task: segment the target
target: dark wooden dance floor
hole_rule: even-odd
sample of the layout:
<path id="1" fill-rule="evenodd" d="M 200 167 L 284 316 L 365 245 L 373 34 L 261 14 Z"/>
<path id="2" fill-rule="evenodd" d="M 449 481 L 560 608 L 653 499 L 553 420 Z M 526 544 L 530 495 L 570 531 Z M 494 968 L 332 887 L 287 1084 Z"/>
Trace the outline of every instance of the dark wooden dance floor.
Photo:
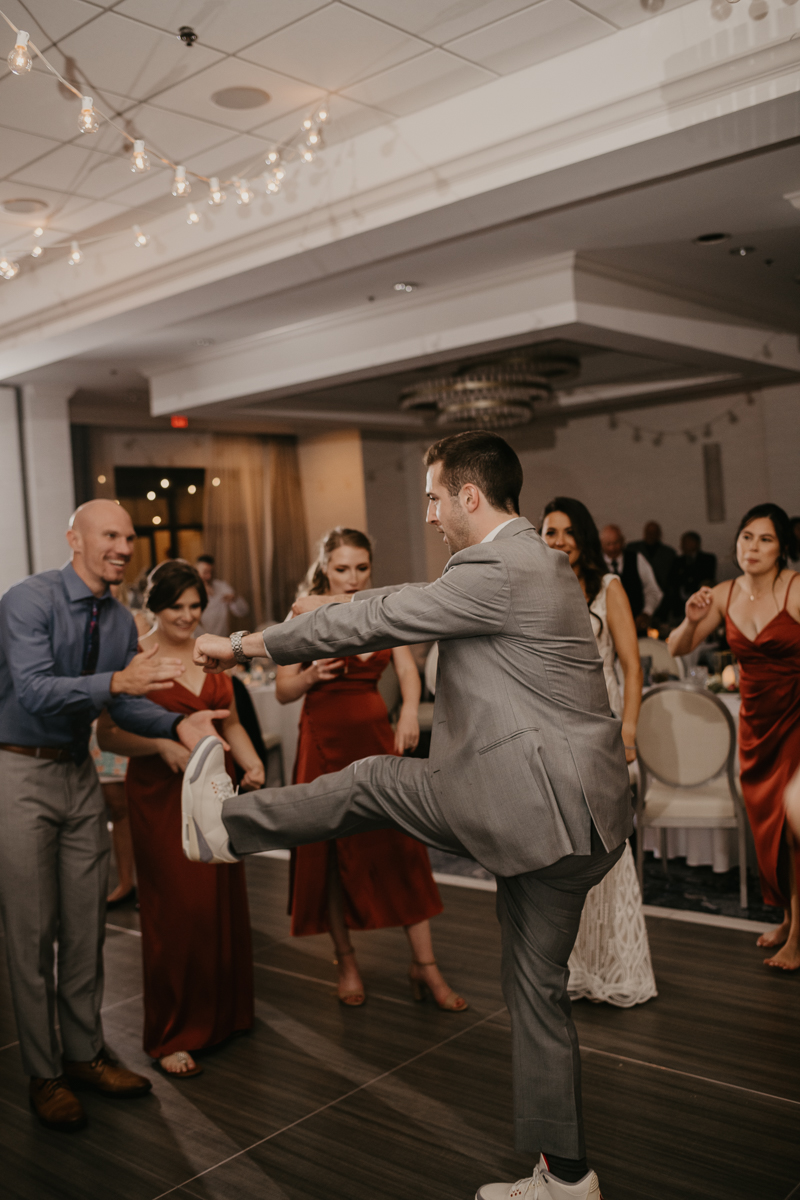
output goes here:
<path id="1" fill-rule="evenodd" d="M 511 1149 L 510 1034 L 498 981 L 499 943 L 491 893 L 445 887 L 446 912 L 435 923 L 437 954 L 447 976 L 472 1002 L 463 1017 L 412 1003 L 403 981 L 408 958 L 401 930 L 356 935 L 370 997 L 362 1010 L 345 1010 L 334 1000 L 329 946 L 324 938 L 290 939 L 285 911 L 287 863 L 265 859 L 249 861 L 256 963 L 257 1021 L 254 1033 L 204 1057 L 205 1075 L 180 1085 L 155 1074 L 151 1097 L 118 1103 L 88 1096 L 89 1129 L 72 1137 L 43 1131 L 29 1113 L 3 967 L 0 1012 L 0 1193 L 5 1200 L 150 1200 L 167 1195 L 204 1200 L 471 1200 L 479 1183 L 529 1174 L 531 1163 Z M 753 934 L 651 918 L 649 928 L 660 996 L 633 1012 L 582 1003 L 575 1005 L 584 1061 L 584 1096 L 590 1155 L 608 1200 L 800 1200 L 800 977 L 771 974 L 762 967 Z M 149 1071 L 140 1043 L 141 983 L 135 913 L 109 915 L 105 1023 L 108 1042 L 128 1064 Z"/>

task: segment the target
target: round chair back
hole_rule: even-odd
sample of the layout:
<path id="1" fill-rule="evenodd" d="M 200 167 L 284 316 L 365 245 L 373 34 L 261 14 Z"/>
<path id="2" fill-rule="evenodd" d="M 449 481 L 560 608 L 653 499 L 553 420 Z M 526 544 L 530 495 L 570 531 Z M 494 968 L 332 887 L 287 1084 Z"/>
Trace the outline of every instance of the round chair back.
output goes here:
<path id="1" fill-rule="evenodd" d="M 637 729 L 637 749 L 640 760 L 646 771 L 668 785 L 686 788 L 699 786 L 714 778 L 724 769 L 731 766 L 735 740 L 735 730 L 732 718 L 725 706 L 711 693 L 695 690 L 673 682 L 655 687 L 644 696 Z"/>

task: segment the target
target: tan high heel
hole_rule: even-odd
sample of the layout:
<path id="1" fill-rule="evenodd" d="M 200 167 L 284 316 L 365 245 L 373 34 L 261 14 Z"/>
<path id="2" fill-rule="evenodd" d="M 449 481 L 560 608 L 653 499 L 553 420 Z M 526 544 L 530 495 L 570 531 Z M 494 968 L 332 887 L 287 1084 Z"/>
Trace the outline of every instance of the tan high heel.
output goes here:
<path id="1" fill-rule="evenodd" d="M 353 1007 L 361 1006 L 365 1003 L 366 997 L 364 990 L 342 994 L 337 992 L 337 996 L 340 1003 L 346 1006 Z M 352 947 L 347 950 L 339 952 L 340 957 L 356 954 Z M 340 959 L 335 957 L 333 960 L 334 964 L 338 966 Z"/>
<path id="2" fill-rule="evenodd" d="M 413 972 L 415 967 L 423 968 L 437 965 L 435 961 L 428 963 L 424 963 L 413 960 L 409 972 L 409 978 L 413 999 L 417 1002 L 424 1002 L 429 993 L 440 1010 L 450 1012 L 465 1012 L 469 1006 L 467 1002 L 451 988 L 443 1002 L 438 1001 L 429 985 L 422 979 L 416 978 Z"/>

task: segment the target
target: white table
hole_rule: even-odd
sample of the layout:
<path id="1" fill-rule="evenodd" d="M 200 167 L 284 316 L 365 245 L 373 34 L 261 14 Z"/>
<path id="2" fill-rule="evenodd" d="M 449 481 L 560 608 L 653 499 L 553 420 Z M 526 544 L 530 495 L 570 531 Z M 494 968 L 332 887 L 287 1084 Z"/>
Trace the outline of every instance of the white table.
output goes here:
<path id="1" fill-rule="evenodd" d="M 667 858 L 684 857 L 690 867 L 711 865 L 715 873 L 724 873 L 734 866 L 739 866 L 737 830 L 719 829 L 671 828 L 665 830 Z M 737 731 L 741 701 L 739 693 L 722 692 L 716 695 L 731 712 Z M 659 830 L 649 827 L 644 832 L 644 849 L 653 851 L 656 858 L 660 858 L 659 849 Z M 739 769 L 737 748 L 735 766 L 737 776 Z"/>
<path id="2" fill-rule="evenodd" d="M 280 704 L 276 698 L 274 681 L 248 688 L 258 719 L 261 730 L 266 733 L 280 735 L 281 742 L 285 783 L 291 782 L 298 737 L 298 726 L 304 698 L 286 705 Z"/>

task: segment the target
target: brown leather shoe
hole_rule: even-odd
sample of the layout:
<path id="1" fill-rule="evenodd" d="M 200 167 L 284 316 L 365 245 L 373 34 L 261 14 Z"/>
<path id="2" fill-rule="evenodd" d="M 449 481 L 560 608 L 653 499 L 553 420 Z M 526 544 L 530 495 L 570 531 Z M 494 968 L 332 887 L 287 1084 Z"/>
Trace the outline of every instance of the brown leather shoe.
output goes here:
<path id="1" fill-rule="evenodd" d="M 74 1094 L 63 1076 L 56 1078 L 31 1078 L 29 1091 L 30 1103 L 42 1125 L 47 1128 L 65 1132 L 73 1132 L 84 1128 L 87 1124 L 86 1115 L 78 1099 Z"/>
<path id="2" fill-rule="evenodd" d="M 149 1079 L 120 1067 L 104 1046 L 92 1062 L 64 1062 L 64 1073 L 71 1086 L 90 1088 L 109 1098 L 131 1098 L 146 1095 L 152 1088 L 152 1083 Z"/>

